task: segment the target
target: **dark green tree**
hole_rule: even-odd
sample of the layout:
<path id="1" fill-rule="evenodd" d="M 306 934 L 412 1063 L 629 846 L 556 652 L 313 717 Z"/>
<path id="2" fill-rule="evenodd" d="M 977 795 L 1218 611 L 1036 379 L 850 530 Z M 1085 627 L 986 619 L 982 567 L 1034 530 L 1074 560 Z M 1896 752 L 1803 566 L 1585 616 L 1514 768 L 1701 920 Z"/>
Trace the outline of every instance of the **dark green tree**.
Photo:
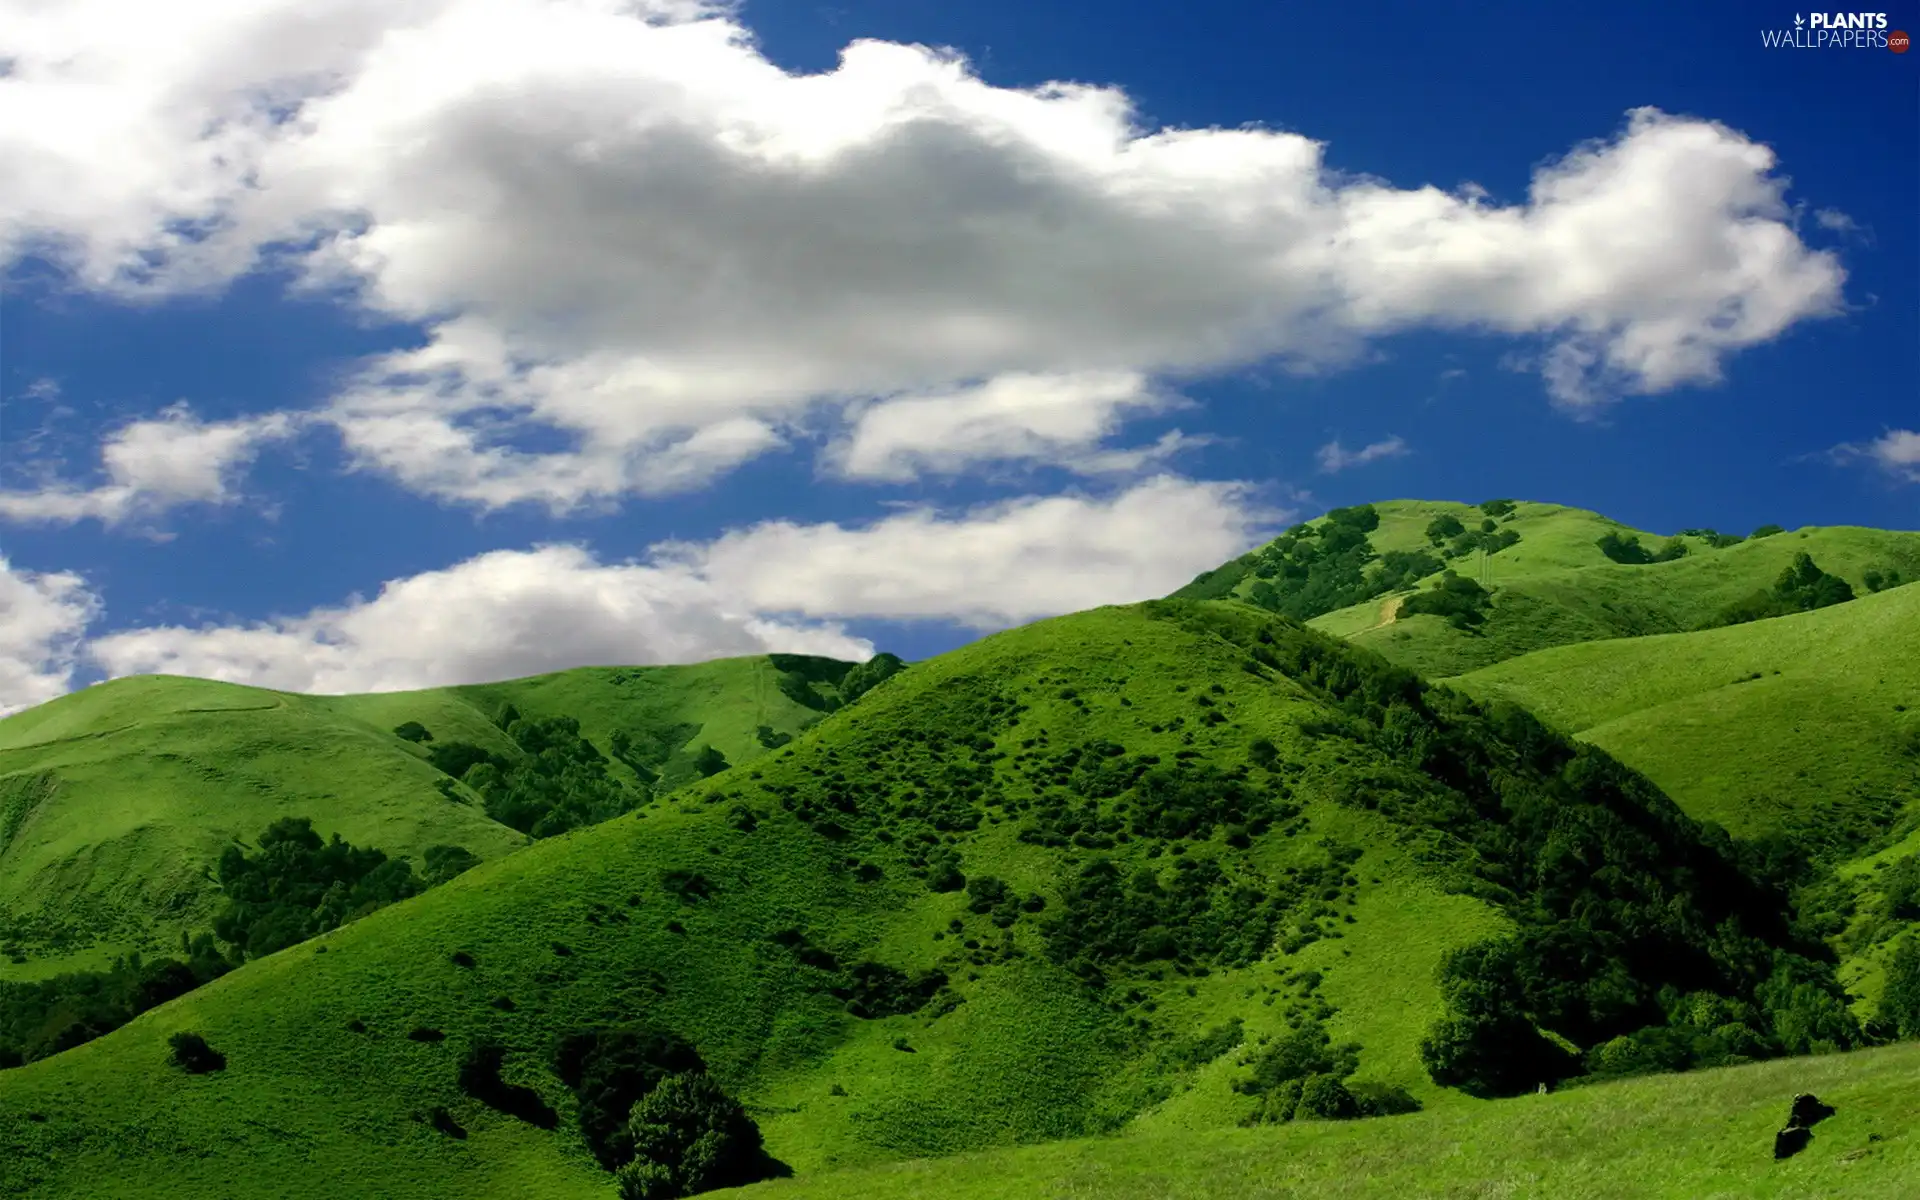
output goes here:
<path id="1" fill-rule="evenodd" d="M 633 1106 L 625 1129 L 634 1156 L 616 1172 L 622 1200 L 673 1200 L 720 1188 L 746 1185 L 770 1174 L 760 1132 L 743 1107 L 704 1071 L 670 1074 Z"/>

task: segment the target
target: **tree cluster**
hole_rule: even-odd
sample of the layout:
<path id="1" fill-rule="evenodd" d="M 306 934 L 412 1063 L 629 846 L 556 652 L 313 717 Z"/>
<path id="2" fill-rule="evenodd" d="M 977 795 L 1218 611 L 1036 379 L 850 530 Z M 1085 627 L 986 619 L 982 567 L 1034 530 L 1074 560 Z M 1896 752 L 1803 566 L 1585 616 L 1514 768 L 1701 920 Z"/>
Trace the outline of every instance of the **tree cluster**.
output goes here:
<path id="1" fill-rule="evenodd" d="M 1447 570 L 1434 588 L 1407 597 L 1401 604 L 1399 612 L 1401 616 L 1428 614 L 1444 617 L 1455 629 L 1466 631 L 1484 623 L 1492 595 L 1475 581 Z"/>
<path id="2" fill-rule="evenodd" d="M 1853 600 L 1855 596 L 1851 586 L 1843 579 L 1825 572 L 1805 552 L 1796 554 L 1791 565 L 1783 570 L 1770 589 L 1755 592 L 1724 609 L 1703 628 L 1738 624 L 1822 608 Z"/>
<path id="3" fill-rule="evenodd" d="M 228 846 L 218 861 L 216 873 L 228 903 L 215 920 L 215 933 L 248 958 L 267 955 L 422 891 L 427 886 L 406 859 L 390 859 L 379 849 L 354 847 L 335 834 L 325 841 L 313 830 L 310 818 L 277 819 L 261 834 L 256 852 L 250 856 L 241 846 Z M 471 854 L 454 847 L 437 848 L 432 860 L 443 869 Z"/>
<path id="4" fill-rule="evenodd" d="M 1614 562 L 1629 565 L 1643 565 L 1673 561 L 1688 556 L 1688 545 L 1678 537 L 1670 538 L 1657 550 L 1649 551 L 1641 542 L 1637 535 L 1623 535 L 1617 531 L 1610 531 L 1597 538 L 1595 544 L 1607 558 Z"/>
<path id="5" fill-rule="evenodd" d="M 496 821 L 540 839 L 625 814 L 647 800 L 646 790 L 630 788 L 610 772 L 608 758 L 580 734 L 576 717 L 525 718 L 510 708 L 501 714 L 506 735 L 515 743 L 517 754 L 505 755 L 465 742 L 437 742 L 427 754 L 432 765 L 466 784 L 482 797 L 487 814 Z M 616 733 L 610 740 L 616 756 L 639 761 L 632 734 Z M 725 767 L 724 757 L 715 764 L 696 762 L 695 767 L 712 774 Z"/>

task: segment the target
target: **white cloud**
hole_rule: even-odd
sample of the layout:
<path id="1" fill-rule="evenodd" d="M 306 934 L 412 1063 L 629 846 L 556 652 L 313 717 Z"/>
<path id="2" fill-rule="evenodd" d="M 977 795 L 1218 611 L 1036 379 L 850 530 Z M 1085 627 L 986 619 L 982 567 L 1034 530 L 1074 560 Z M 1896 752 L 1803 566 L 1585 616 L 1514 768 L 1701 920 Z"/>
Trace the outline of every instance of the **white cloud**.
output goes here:
<path id="1" fill-rule="evenodd" d="M 273 414 L 222 422 L 201 422 L 182 404 L 166 409 L 159 418 L 133 421 L 107 436 L 100 450 L 105 482 L 89 490 L 53 481 L 38 489 L 0 491 L 0 518 L 23 523 L 67 524 L 91 518 L 111 526 L 136 517 L 154 517 L 171 508 L 188 504 L 228 504 L 236 499 L 232 477 L 237 469 L 251 461 L 262 443 L 292 435 L 298 422 L 290 414 Z"/>
<path id="2" fill-rule="evenodd" d="M 250 625 L 132 628 L 93 638 L 87 651 L 110 675 L 167 672 L 319 693 L 394 690 L 516 677 L 581 665 L 680 662 L 779 651 L 864 659 L 874 647 L 834 622 L 847 619 L 946 620 L 981 628 L 1164 594 L 1259 541 L 1259 526 L 1288 516 L 1254 510 L 1243 486 L 1159 477 L 1106 497 L 1031 497 L 954 515 L 913 509 L 860 528 L 768 522 L 706 542 L 655 545 L 645 562 L 604 563 L 576 545 L 494 551 L 441 570 L 388 581 L 376 597 Z"/>
<path id="3" fill-rule="evenodd" d="M 39 573 L 14 568 L 4 556 L 0 556 L 0 717 L 51 699 L 67 691 L 77 664 L 83 632 L 99 611 L 99 602 L 80 576 L 69 572 Z"/>
<path id="4" fill-rule="evenodd" d="M 1901 481 L 1920 483 L 1920 432 L 1898 429 L 1888 431 L 1873 441 L 1865 444 L 1843 443 L 1828 453 L 1835 462 L 1867 461 Z"/>
<path id="5" fill-rule="evenodd" d="M 1361 466 L 1382 459 L 1405 456 L 1411 452 L 1403 439 L 1396 435 L 1378 442 L 1371 443 L 1356 451 L 1346 451 L 1338 440 L 1322 445 L 1317 452 L 1317 458 L 1321 472 L 1332 474 L 1352 467 Z"/>
<path id="6" fill-rule="evenodd" d="M 873 646 L 832 626 L 781 622 L 738 609 L 712 587 L 688 572 L 631 564 L 603 564 L 579 546 L 544 546 L 529 551 L 492 551 L 448 568 L 389 581 L 374 598 L 251 625 L 140 628 L 108 634 L 91 641 L 88 653 L 113 676 L 160 671 L 322 694 L 394 690 L 505 679 L 582 665 L 677 663 L 780 651 L 865 659 Z"/>
<path id="7" fill-rule="evenodd" d="M 1193 377 L 1273 358 L 1305 369 L 1340 365 L 1380 336 L 1421 327 L 1484 331 L 1546 341 L 1542 371 L 1557 402 L 1574 407 L 1716 380 L 1727 356 L 1838 308 L 1843 273 L 1835 257 L 1800 242 L 1772 152 L 1723 125 L 1636 109 L 1621 132 L 1538 169 L 1525 204 L 1341 177 L 1323 168 L 1321 143 L 1263 129 L 1140 130 L 1120 90 L 1062 83 L 1022 91 L 988 86 L 959 59 L 917 47 L 855 41 L 833 72 L 793 76 L 767 61 L 732 17 L 616 0 L 350 0 L 316 7 L 287 0 L 186 0 L 174 5 L 6 0 L 17 70 L 0 83 L 0 174 L 17 183 L 0 200 L 0 257 L 52 246 L 87 285 L 136 296 L 220 285 L 277 245 L 298 255 L 316 285 L 348 287 L 373 314 L 428 324 L 427 349 L 381 361 L 329 412 L 358 460 L 426 493 L 489 507 L 529 500 L 558 509 L 693 487 L 846 414 L 878 421 L 835 442 L 882 474 L 956 468 L 964 458 L 890 435 L 876 397 L 976 397 L 944 408 L 976 455 L 1089 463 L 1085 431 L 1145 410 L 1083 395 L 1084 408 L 1047 417 L 977 399 L 1032 377 Z M 571 449 L 535 455 L 513 448 L 523 428 L 571 437 Z"/>
<path id="8" fill-rule="evenodd" d="M 1121 371 L 1062 375 L 1004 374 L 977 387 L 949 392 L 891 398 L 859 413 L 847 437 L 829 453 L 835 471 L 848 478 L 878 481 L 909 481 L 923 474 L 955 475 L 985 462 L 1056 463 L 1088 475 L 1132 471 L 1197 441 L 1175 432 L 1155 447 L 1142 450 L 1099 449 L 1101 443 L 1117 432 L 1128 412 L 1161 412 L 1185 405 L 1177 398 L 1157 393 L 1140 373 Z"/>
<path id="9" fill-rule="evenodd" d="M 1110 604 L 1132 602 L 1166 594 L 1260 541 L 1262 528 L 1288 515 L 1258 511 L 1239 484 L 1195 482 L 1162 475 L 1105 498 L 1078 496 L 1027 497 L 948 517 L 926 508 L 904 511 L 862 528 L 770 521 L 702 545 L 656 547 L 664 559 L 696 571 L 723 595 L 739 598 L 757 610 L 820 617 L 950 620 L 983 629 Z"/>

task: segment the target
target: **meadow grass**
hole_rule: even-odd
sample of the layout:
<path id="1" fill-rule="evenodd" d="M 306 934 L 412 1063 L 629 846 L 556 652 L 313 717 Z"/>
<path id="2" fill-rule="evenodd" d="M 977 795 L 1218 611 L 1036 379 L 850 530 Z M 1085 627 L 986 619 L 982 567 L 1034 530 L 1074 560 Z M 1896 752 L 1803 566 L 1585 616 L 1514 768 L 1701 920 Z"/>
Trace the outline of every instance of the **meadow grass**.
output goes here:
<path id="1" fill-rule="evenodd" d="M 527 837 L 490 819 L 464 788 L 451 800 L 437 788 L 446 779 L 425 760 L 423 748 L 393 735 L 395 725 L 418 720 L 440 741 L 465 740 L 507 752 L 513 747 L 490 719 L 501 704 L 514 703 L 528 716 L 571 715 L 604 747 L 613 730 L 690 729 L 676 762 L 708 743 L 739 764 L 766 753 L 755 732 L 762 724 L 790 737 L 821 716 L 780 693 L 764 656 L 681 667 L 583 669 L 489 685 L 350 696 L 310 696 L 181 677 L 149 676 L 110 680 L 0 721 L 0 942 L 26 961 L 0 953 L 0 979 L 39 978 L 58 971 L 90 968 L 133 949 L 152 955 L 177 950 L 180 932 L 207 928 L 219 897 L 209 871 L 225 845 L 249 842 L 276 818 L 309 816 L 318 832 L 416 860 L 428 846 L 452 843 L 488 859 L 525 845 Z"/>
<path id="2" fill-rule="evenodd" d="M 1639 1079 L 1359 1122 L 1297 1122 L 1281 1127 L 1139 1132 L 777 1181 L 715 1195 L 747 1200 L 880 1200 L 932 1196 L 953 1200 L 1029 1197 L 1051 1200 L 1371 1200 L 1375 1198 L 1611 1200 L 1907 1200 L 1920 1176 L 1920 1044 Z M 1815 1128 L 1811 1144 L 1796 1157 L 1775 1162 L 1771 1147 L 1796 1092 L 1811 1091 L 1838 1110 Z"/>

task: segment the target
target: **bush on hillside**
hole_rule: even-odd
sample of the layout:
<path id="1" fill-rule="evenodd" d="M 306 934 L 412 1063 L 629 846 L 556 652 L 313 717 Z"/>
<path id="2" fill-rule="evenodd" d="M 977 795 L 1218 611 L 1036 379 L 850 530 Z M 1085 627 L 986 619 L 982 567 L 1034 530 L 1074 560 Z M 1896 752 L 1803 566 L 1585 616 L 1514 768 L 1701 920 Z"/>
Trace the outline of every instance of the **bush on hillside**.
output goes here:
<path id="1" fill-rule="evenodd" d="M 227 1066 L 225 1056 L 211 1046 L 201 1034 L 183 1031 L 172 1034 L 169 1040 L 170 1058 L 174 1065 L 191 1074 L 205 1074 L 222 1070 Z"/>
<path id="2" fill-rule="evenodd" d="M 1510 499 L 1495 499 L 1483 502 L 1479 506 L 1480 510 L 1490 518 L 1501 518 L 1511 515 L 1515 510 L 1515 502 Z"/>
<path id="3" fill-rule="evenodd" d="M 664 1078 L 633 1106 L 624 1131 L 633 1156 L 616 1170 L 621 1200 L 673 1200 L 717 1189 L 743 1186 L 780 1173 L 765 1152 L 760 1131 L 739 1102 L 725 1092 L 711 1076 L 702 1071 L 675 1073 Z"/>
<path id="4" fill-rule="evenodd" d="M 1730 605 L 1701 628 L 1709 628 L 1738 624 L 1822 608 L 1849 601 L 1855 598 L 1852 588 L 1845 580 L 1825 572 L 1804 552 L 1796 554 L 1791 565 L 1783 570 L 1770 589 L 1756 592 Z"/>
<path id="5" fill-rule="evenodd" d="M 392 732 L 399 738 L 416 743 L 425 743 L 433 740 L 433 736 L 419 721 L 408 721 L 396 727 Z"/>
<path id="6" fill-rule="evenodd" d="M 1749 536 L 1749 540 L 1761 539 L 1781 534 L 1787 531 L 1779 524 L 1764 524 L 1756 528 Z"/>
<path id="7" fill-rule="evenodd" d="M 675 1036 L 636 1026 L 579 1031 L 562 1037 L 555 1048 L 552 1063 L 555 1075 L 572 1090 L 577 1100 L 578 1123 L 585 1145 L 605 1170 L 613 1171 L 632 1159 L 633 1148 L 626 1125 L 633 1106 L 664 1078 L 674 1074 L 705 1071 L 705 1064 L 692 1046 Z"/>
<path id="8" fill-rule="evenodd" d="M 1900 569 L 1889 566 L 1875 566 L 1867 569 L 1863 574 L 1863 582 L 1870 594 L 1901 586 L 1905 581 Z"/>
<path id="9" fill-rule="evenodd" d="M 1456 629 L 1467 630 L 1484 622 L 1491 595 L 1475 581 L 1447 570 L 1434 588 L 1409 596 L 1402 602 L 1399 612 L 1402 617 L 1423 614 L 1442 616 Z"/>
<path id="10" fill-rule="evenodd" d="M 1425 534 L 1430 543 L 1436 546 L 1440 546 L 1449 540 L 1466 532 L 1466 527 L 1458 517 L 1450 514 L 1444 514 L 1431 520 L 1425 528 Z"/>
<path id="11" fill-rule="evenodd" d="M 1596 540 L 1596 545 L 1606 557 L 1615 562 L 1627 565 L 1643 565 L 1671 561 L 1684 557 L 1689 553 L 1687 545 L 1677 537 L 1668 539 L 1658 551 L 1649 551 L 1641 543 L 1637 535 L 1623 535 L 1617 531 L 1609 531 Z"/>

